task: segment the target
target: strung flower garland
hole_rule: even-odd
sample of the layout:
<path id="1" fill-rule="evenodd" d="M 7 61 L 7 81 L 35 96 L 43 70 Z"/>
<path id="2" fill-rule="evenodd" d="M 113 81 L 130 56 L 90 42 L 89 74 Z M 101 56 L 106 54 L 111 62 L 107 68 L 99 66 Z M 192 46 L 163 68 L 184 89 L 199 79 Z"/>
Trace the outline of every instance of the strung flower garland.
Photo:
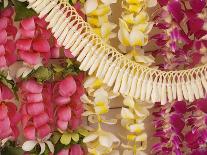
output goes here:
<path id="1" fill-rule="evenodd" d="M 142 103 L 135 102 L 132 97 L 126 96 L 123 102 L 123 104 L 127 107 L 122 108 L 121 113 L 121 125 L 128 130 L 127 138 L 123 138 L 126 140 L 127 140 L 127 144 L 122 144 L 123 148 L 125 149 L 123 153 L 124 155 L 135 154 L 146 154 L 142 151 L 146 150 L 147 146 L 147 134 L 145 131 L 145 126 L 144 121 L 149 115 L 149 111 L 147 110 L 153 106 Z"/>
<path id="2" fill-rule="evenodd" d="M 111 98 L 116 97 L 110 91 L 101 81 L 94 77 L 89 77 L 86 81 L 84 85 L 88 93 L 89 97 L 89 99 L 86 95 L 82 97 L 82 99 L 85 104 L 85 110 L 86 110 L 83 114 L 83 116 L 88 116 L 88 121 L 93 124 L 97 124 L 97 129 L 90 129 L 92 130 L 83 140 L 84 143 L 86 143 L 88 150 L 89 153 L 94 154 L 105 154 L 112 153 L 115 148 L 119 146 L 120 142 L 120 140 L 113 134 L 104 130 L 102 126 L 104 124 L 113 125 L 111 124 L 116 124 L 117 120 L 115 119 L 106 119 L 104 115 L 108 113 L 109 109 L 109 103 Z M 109 91 L 110 93 L 107 92 Z"/>
<path id="3" fill-rule="evenodd" d="M 151 52 L 155 58 L 159 58 L 160 55 L 163 55 L 163 60 L 159 65 L 160 69 L 171 70 L 179 67 L 180 69 L 191 68 L 196 66 L 200 63 L 205 64 L 206 62 L 206 30 L 207 32 L 206 25 L 206 2 L 203 0 L 195 1 L 197 0 L 183 1 L 185 0 L 179 1 L 163 1 L 158 1 L 161 6 L 155 13 L 154 21 L 155 23 L 155 27 L 159 32 L 152 36 L 152 40 L 154 40 L 156 44 L 159 48 Z M 186 22 L 186 25 L 182 24 Z"/>
<path id="4" fill-rule="evenodd" d="M 116 37 L 116 33 L 112 33 L 113 29 L 117 28 L 116 27 L 116 24 L 109 22 L 109 16 L 111 13 L 112 12 L 110 6 L 111 4 L 116 3 L 116 0 L 95 0 L 87 0 L 85 3 L 84 10 L 87 17 L 87 21 L 92 27 L 94 32 L 97 34 L 106 41 L 109 42 L 110 39 Z"/>
<path id="5" fill-rule="evenodd" d="M 156 0 L 137 0 L 139 1 L 134 0 L 134 1 L 127 0 L 122 2 L 122 7 L 124 10 L 122 13 L 122 18 L 119 19 L 119 26 L 120 28 L 118 34 L 118 38 L 121 43 L 120 49 L 123 50 L 123 49 L 127 50 L 126 47 L 131 47 L 130 51 L 123 51 L 129 54 L 126 55 L 130 58 L 134 60 L 145 65 L 150 65 L 155 62 L 154 61 L 152 56 L 144 56 L 143 50 L 140 47 L 146 46 L 148 42 L 149 34 L 153 27 L 153 22 L 150 22 L 149 19 L 150 18 L 148 13 L 147 12 L 147 8 L 150 8 L 156 6 L 157 2 Z"/>

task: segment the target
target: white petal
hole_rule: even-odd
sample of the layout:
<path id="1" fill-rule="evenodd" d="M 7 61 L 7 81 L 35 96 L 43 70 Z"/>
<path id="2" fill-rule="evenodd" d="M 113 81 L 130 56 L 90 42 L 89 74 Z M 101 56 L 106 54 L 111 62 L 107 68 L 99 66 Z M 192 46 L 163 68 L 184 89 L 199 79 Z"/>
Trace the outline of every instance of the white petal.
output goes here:
<path id="1" fill-rule="evenodd" d="M 85 2 L 84 9 L 86 14 L 87 14 L 93 11 L 97 8 L 98 4 L 97 0 L 88 0 Z"/>
<path id="2" fill-rule="evenodd" d="M 99 141 L 101 145 L 106 147 L 109 148 L 112 146 L 113 142 L 111 137 L 107 134 L 102 134 L 101 136 L 100 134 Z"/>
<path id="3" fill-rule="evenodd" d="M 137 26 L 133 26 L 132 31 L 131 30 L 129 38 L 130 44 L 131 46 L 138 45 L 139 46 L 143 46 L 145 43 L 145 36 L 140 30 L 139 32 L 139 27 Z"/>
<path id="4" fill-rule="evenodd" d="M 54 146 L 51 141 L 46 141 L 46 143 L 51 153 L 54 153 Z"/>
<path id="5" fill-rule="evenodd" d="M 123 100 L 124 105 L 128 106 L 132 108 L 133 108 L 135 103 L 132 97 L 128 96 L 126 98 L 125 96 L 124 102 Z"/>
<path id="6" fill-rule="evenodd" d="M 116 0 L 100 0 L 106 5 L 110 5 L 108 4 L 116 3 L 118 1 Z"/>
<path id="7" fill-rule="evenodd" d="M 39 143 L 41 150 L 39 154 L 40 155 L 44 153 L 45 149 L 45 143 L 41 142 Z"/>
<path id="8" fill-rule="evenodd" d="M 23 143 L 22 148 L 24 151 L 30 151 L 36 146 L 37 142 L 38 141 L 29 140 L 31 141 L 27 141 Z"/>
<path id="9" fill-rule="evenodd" d="M 157 4 L 157 0 L 147 0 L 147 7 L 155 7 Z"/>
<path id="10" fill-rule="evenodd" d="M 91 134 L 87 136 L 83 139 L 84 144 L 85 143 L 87 143 L 95 140 L 95 139 L 99 136 L 95 134 Z"/>
<path id="11" fill-rule="evenodd" d="M 130 110 L 126 108 L 122 108 L 121 113 L 122 118 L 130 119 L 134 119 L 134 115 Z"/>

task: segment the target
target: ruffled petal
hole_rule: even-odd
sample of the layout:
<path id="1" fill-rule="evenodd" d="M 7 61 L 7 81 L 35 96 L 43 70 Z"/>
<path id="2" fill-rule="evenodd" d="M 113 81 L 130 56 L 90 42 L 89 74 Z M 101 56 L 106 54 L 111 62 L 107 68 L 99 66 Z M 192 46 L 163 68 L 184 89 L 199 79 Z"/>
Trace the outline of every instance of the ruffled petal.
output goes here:
<path id="1" fill-rule="evenodd" d="M 68 97 L 74 94 L 77 88 L 76 83 L 73 77 L 72 76 L 68 76 L 67 78 L 60 82 L 59 88 L 59 92 L 62 96 L 67 97 Z"/>
<path id="2" fill-rule="evenodd" d="M 35 24 L 34 19 L 32 16 L 31 18 L 23 19 L 21 22 L 21 26 L 26 30 L 35 30 Z"/>
<path id="3" fill-rule="evenodd" d="M 46 39 L 38 38 L 34 40 L 32 45 L 33 49 L 34 50 L 38 52 L 46 52 L 46 53 L 50 51 L 50 47 L 49 43 Z"/>

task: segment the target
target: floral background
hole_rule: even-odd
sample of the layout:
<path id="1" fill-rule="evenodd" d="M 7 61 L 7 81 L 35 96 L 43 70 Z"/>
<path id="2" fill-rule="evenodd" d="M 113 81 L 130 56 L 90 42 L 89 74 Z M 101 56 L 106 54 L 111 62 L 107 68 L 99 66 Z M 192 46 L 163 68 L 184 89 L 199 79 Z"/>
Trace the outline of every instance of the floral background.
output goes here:
<path id="1" fill-rule="evenodd" d="M 141 155 L 150 154 L 203 155 L 207 154 L 206 142 L 207 138 L 206 117 L 206 99 L 200 99 L 191 103 L 174 101 L 165 105 L 145 103 L 133 99 L 129 96 L 122 96 L 114 92 L 99 79 L 93 75 L 89 76 L 78 69 L 79 64 L 75 60 L 68 49 L 64 49 L 53 36 L 53 29 L 46 21 L 45 17 L 39 18 L 34 10 L 26 8 L 28 4 L 14 0 L 2 0 L 0 4 L 0 98 L 0 153 L 4 155 L 39 154 L 77 155 L 90 154 L 98 155 L 107 154 Z M 144 65 L 165 70 L 183 69 L 190 68 L 206 63 L 206 36 L 207 32 L 206 21 L 206 0 L 200 0 L 125 0 L 121 1 L 111 0 L 94 0 L 78 1 L 67 1 L 76 8 L 78 13 L 91 25 L 94 31 L 104 40 L 114 46 L 128 58 Z"/>

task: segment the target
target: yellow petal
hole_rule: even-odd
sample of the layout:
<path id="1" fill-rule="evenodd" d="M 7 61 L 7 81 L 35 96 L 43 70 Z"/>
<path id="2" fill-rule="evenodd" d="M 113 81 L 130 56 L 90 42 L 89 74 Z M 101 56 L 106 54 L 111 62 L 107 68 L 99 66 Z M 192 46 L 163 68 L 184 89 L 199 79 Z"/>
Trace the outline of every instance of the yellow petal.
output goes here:
<path id="1" fill-rule="evenodd" d="M 138 124 L 134 124 L 129 126 L 129 128 L 130 132 L 134 132 L 138 133 L 142 132 L 145 128 L 144 127 L 144 123 L 140 123 Z"/>
<path id="2" fill-rule="evenodd" d="M 89 13 L 88 16 L 102 16 L 106 14 L 108 14 L 112 11 L 111 10 L 109 5 L 99 5 L 97 9 Z"/>
<path id="3" fill-rule="evenodd" d="M 130 134 L 131 135 L 127 135 L 127 140 L 132 141 L 134 141 L 136 139 L 136 135 Z"/>
<path id="4" fill-rule="evenodd" d="M 118 33 L 118 38 L 121 43 L 125 46 L 129 46 L 130 45 L 129 40 L 129 32 L 124 28 L 120 28 L 119 32 Z"/>
<path id="5" fill-rule="evenodd" d="M 142 133 L 142 134 L 136 137 L 136 141 L 139 142 L 140 140 L 140 142 L 148 140 L 147 139 L 147 134 L 146 133 Z"/>
<path id="6" fill-rule="evenodd" d="M 71 133 L 73 134 L 71 136 L 74 141 L 77 142 L 79 141 L 79 134 L 75 133 Z"/>
<path id="7" fill-rule="evenodd" d="M 97 0 L 88 0 L 85 2 L 84 9 L 86 14 L 88 14 L 95 10 L 97 8 L 98 4 Z"/>
<path id="8" fill-rule="evenodd" d="M 123 104 L 131 108 L 133 108 L 135 103 L 132 97 L 128 96 L 124 98 Z"/>
<path id="9" fill-rule="evenodd" d="M 111 31 L 115 28 L 116 28 L 117 25 L 113 23 L 103 23 L 101 27 L 101 33 L 103 37 L 104 38 L 105 38 L 110 35 Z"/>
<path id="10" fill-rule="evenodd" d="M 87 17 L 87 21 L 90 25 L 100 27 L 100 22 L 99 24 L 98 18 L 92 17 Z"/>
<path id="11" fill-rule="evenodd" d="M 130 119 L 134 119 L 134 115 L 130 110 L 126 108 L 122 108 L 121 113 L 122 118 Z"/>
<path id="12" fill-rule="evenodd" d="M 123 20 L 130 24 L 134 24 L 135 23 L 134 18 L 134 14 L 133 13 L 131 14 L 122 15 Z"/>
<path id="13" fill-rule="evenodd" d="M 67 133 L 65 133 L 61 136 L 60 141 L 61 143 L 65 145 L 66 145 L 70 144 L 71 140 L 71 134 Z"/>
<path id="14" fill-rule="evenodd" d="M 98 16 L 98 20 L 100 24 L 106 23 L 110 20 L 108 20 L 108 15 L 101 15 L 103 16 Z"/>
<path id="15" fill-rule="evenodd" d="M 142 7 L 142 5 L 135 5 L 131 4 L 131 6 L 130 4 L 127 10 L 130 12 L 132 12 L 136 13 L 141 11 Z"/>
<path id="16" fill-rule="evenodd" d="M 103 114 L 107 113 L 109 110 L 109 108 L 105 106 L 97 106 L 94 108 L 96 113 L 100 115 Z"/>
<path id="17" fill-rule="evenodd" d="M 126 0 L 127 3 L 133 4 L 137 4 L 143 1 L 144 0 Z"/>
<path id="18" fill-rule="evenodd" d="M 141 23 L 145 23 L 149 20 L 149 16 L 145 11 L 141 11 L 135 18 L 135 22 L 138 24 Z"/>
<path id="19" fill-rule="evenodd" d="M 139 27 L 137 26 L 133 26 L 132 31 L 131 30 L 129 38 L 130 42 L 130 45 L 133 46 L 144 46 L 146 44 L 145 39 L 145 34 L 144 36 L 143 32 L 139 31 Z"/>
<path id="20" fill-rule="evenodd" d="M 95 90 L 96 89 L 102 86 L 103 84 L 102 80 L 101 80 L 97 78 L 96 79 L 92 84 L 92 86 Z"/>

